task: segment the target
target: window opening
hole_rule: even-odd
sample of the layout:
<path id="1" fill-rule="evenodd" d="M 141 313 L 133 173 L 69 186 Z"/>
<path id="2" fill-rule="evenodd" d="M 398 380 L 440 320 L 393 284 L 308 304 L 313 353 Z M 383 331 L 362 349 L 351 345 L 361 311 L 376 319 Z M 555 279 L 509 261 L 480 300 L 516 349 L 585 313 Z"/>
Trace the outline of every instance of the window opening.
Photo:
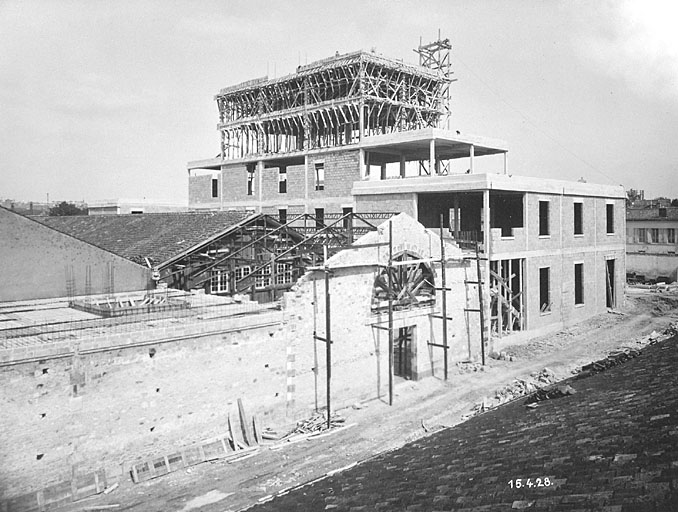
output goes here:
<path id="1" fill-rule="evenodd" d="M 282 224 L 286 224 L 287 222 L 287 209 L 280 209 L 278 210 L 279 222 Z"/>
<path id="2" fill-rule="evenodd" d="M 255 168 L 256 170 L 255 164 L 247 164 L 247 195 L 249 196 L 254 195 L 255 188 L 254 184 L 255 174 Z"/>
<path id="3" fill-rule="evenodd" d="M 283 166 L 279 168 L 278 178 L 279 176 L 279 193 L 287 193 L 287 171 L 286 167 Z"/>
<path id="4" fill-rule="evenodd" d="M 212 198 L 216 198 L 219 197 L 218 192 L 219 187 L 218 184 L 218 178 L 212 178 L 211 182 L 212 188 Z"/>
<path id="5" fill-rule="evenodd" d="M 344 229 L 348 229 L 351 227 L 352 221 L 351 217 L 348 217 L 343 220 L 343 227 Z M 343 207 L 342 210 L 342 215 L 345 216 L 350 214 L 354 211 L 352 207 Z"/>
<path id="6" fill-rule="evenodd" d="M 584 303 L 584 292 L 583 269 L 583 263 L 575 263 L 574 268 L 575 292 L 575 305 L 580 305 Z"/>
<path id="7" fill-rule="evenodd" d="M 408 326 L 399 328 L 393 344 L 393 370 L 395 376 L 407 379 L 412 379 L 412 348 L 413 342 L 414 326 Z"/>
<path id="8" fill-rule="evenodd" d="M 210 294 L 227 293 L 230 291 L 229 284 L 229 279 L 230 275 L 227 271 L 219 269 L 211 271 L 210 290 Z"/>
<path id="9" fill-rule="evenodd" d="M 607 234 L 614 234 L 614 204 L 606 204 L 606 228 Z"/>
<path id="10" fill-rule="evenodd" d="M 667 231 L 667 243 L 671 244 L 675 244 L 676 240 L 675 233 L 675 228 L 668 228 Z"/>
<path id="11" fill-rule="evenodd" d="M 651 243 L 655 244 L 660 242 L 659 237 L 659 228 L 651 228 L 650 233 L 650 239 L 651 237 L 650 243 Z"/>
<path id="12" fill-rule="evenodd" d="M 435 301 L 434 277 L 430 268 L 415 255 L 408 252 L 404 252 L 394 258 L 395 265 L 389 268 L 383 268 L 377 276 L 374 283 L 371 309 L 373 313 L 381 313 L 388 310 L 389 292 L 393 302 L 393 311 L 407 310 L 434 305 Z M 416 260 L 411 264 L 404 263 L 409 260 Z M 388 286 L 390 281 L 392 289 Z"/>
<path id="13" fill-rule="evenodd" d="M 315 211 L 316 228 L 320 228 L 325 227 L 324 218 L 324 208 L 316 208 Z"/>
<path id="14" fill-rule="evenodd" d="M 606 306 L 609 308 L 615 308 L 615 259 L 610 260 L 606 260 Z"/>
<path id="15" fill-rule="evenodd" d="M 315 163 L 315 190 L 320 191 L 324 190 L 324 163 Z"/>
<path id="16" fill-rule="evenodd" d="M 583 235 L 583 203 L 579 202 L 574 202 L 574 235 Z"/>
<path id="17" fill-rule="evenodd" d="M 546 313 L 551 311 L 550 290 L 550 267 L 539 268 L 539 272 L 540 294 L 540 313 Z"/>
<path id="18" fill-rule="evenodd" d="M 539 236 L 546 236 L 550 234 L 549 217 L 549 201 L 539 201 Z"/>

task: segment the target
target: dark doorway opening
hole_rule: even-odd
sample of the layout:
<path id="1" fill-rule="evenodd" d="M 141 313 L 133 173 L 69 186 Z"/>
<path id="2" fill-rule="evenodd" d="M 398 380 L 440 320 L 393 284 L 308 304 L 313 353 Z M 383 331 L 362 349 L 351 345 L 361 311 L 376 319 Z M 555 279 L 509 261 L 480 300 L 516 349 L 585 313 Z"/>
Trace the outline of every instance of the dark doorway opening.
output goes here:
<path id="1" fill-rule="evenodd" d="M 394 376 L 401 377 L 407 379 L 412 379 L 412 347 L 414 330 L 414 326 L 402 327 L 397 330 L 397 335 L 394 340 L 393 348 L 394 352 L 393 356 L 394 366 Z"/>
<path id="2" fill-rule="evenodd" d="M 611 259 L 606 261 L 606 306 L 609 308 L 614 308 L 616 303 L 615 298 L 615 259 Z"/>

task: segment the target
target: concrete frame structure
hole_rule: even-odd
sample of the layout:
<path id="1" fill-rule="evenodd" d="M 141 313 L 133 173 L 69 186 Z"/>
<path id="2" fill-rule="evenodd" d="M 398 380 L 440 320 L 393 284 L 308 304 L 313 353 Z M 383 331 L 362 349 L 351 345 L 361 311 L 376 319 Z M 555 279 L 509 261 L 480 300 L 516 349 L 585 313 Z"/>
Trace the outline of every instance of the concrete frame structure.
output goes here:
<path id="1" fill-rule="evenodd" d="M 622 187 L 513 176 L 508 174 L 508 146 L 504 141 L 468 135 L 449 129 L 449 85 L 452 81 L 449 65 L 449 42 L 432 43 L 438 53 L 434 59 L 422 58 L 418 67 L 365 52 L 338 55 L 298 68 L 297 73 L 273 80 L 257 79 L 224 89 L 216 96 L 220 114 L 221 149 L 218 158 L 189 162 L 189 209 L 246 209 L 281 216 L 315 212 L 318 217 L 327 214 L 405 212 L 427 228 L 440 228 L 440 216 L 452 239 L 467 248 L 478 242 L 484 277 L 486 339 L 524 331 L 531 334 L 556 329 L 616 306 L 622 300 L 625 271 L 624 224 L 625 193 Z M 477 158 L 494 155 L 492 172 L 478 174 Z"/>
<path id="2" fill-rule="evenodd" d="M 678 280 L 678 244 L 675 237 L 678 232 L 678 207 L 654 207 L 652 208 L 629 208 L 626 213 L 627 229 L 627 273 L 630 277 L 671 282 Z"/>

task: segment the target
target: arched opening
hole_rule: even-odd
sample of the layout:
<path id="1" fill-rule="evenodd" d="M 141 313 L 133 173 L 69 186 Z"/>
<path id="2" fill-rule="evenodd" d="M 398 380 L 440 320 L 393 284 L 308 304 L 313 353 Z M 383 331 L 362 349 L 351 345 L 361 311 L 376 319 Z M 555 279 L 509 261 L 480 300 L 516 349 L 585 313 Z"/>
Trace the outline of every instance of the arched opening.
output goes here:
<path id="1" fill-rule="evenodd" d="M 426 263 L 422 262 L 420 257 L 412 253 L 406 251 L 394 257 L 392 266 L 382 268 L 374 283 L 371 309 L 373 314 L 388 311 L 389 295 L 392 299 L 394 311 L 406 310 L 435 305 L 435 297 L 434 276 L 432 270 Z"/>

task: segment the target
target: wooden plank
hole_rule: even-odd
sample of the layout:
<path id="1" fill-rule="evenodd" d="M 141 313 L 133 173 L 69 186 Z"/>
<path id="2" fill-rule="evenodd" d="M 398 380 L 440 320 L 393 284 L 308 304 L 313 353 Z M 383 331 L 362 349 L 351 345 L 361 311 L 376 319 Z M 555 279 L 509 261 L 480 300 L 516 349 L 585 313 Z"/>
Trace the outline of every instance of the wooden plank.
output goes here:
<path id="1" fill-rule="evenodd" d="M 237 439 L 235 435 L 230 412 L 229 412 L 227 416 L 228 427 L 230 436 L 233 443 L 234 451 L 236 451 L 239 449 Z"/>
<path id="2" fill-rule="evenodd" d="M 260 444 L 261 440 L 261 432 L 257 415 L 255 414 L 252 418 L 252 423 L 254 439 L 256 444 Z"/>
<path id="3" fill-rule="evenodd" d="M 238 404 L 239 417 L 244 441 L 247 446 L 253 446 L 253 438 L 250 427 L 248 422 L 246 413 L 242 399 L 238 398 L 237 402 Z"/>

